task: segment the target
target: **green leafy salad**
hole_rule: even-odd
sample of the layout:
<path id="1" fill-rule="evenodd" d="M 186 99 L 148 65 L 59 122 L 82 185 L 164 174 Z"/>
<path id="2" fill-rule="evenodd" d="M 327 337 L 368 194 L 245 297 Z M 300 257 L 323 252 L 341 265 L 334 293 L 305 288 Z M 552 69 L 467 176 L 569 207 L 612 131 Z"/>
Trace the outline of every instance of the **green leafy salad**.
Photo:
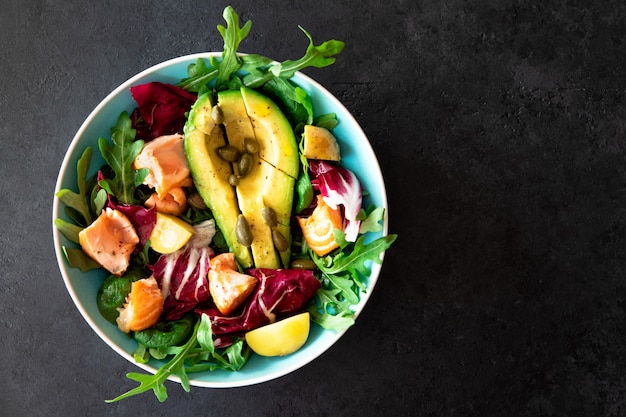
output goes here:
<path id="1" fill-rule="evenodd" d="M 345 44 L 335 39 L 315 45 L 310 34 L 301 28 L 310 42 L 302 58 L 278 62 L 258 54 L 238 54 L 239 44 L 250 34 L 250 20 L 241 27 L 237 13 L 229 6 L 222 13 L 227 26 L 216 26 L 224 41 L 223 53 L 197 59 L 187 67 L 187 76 L 174 85 L 156 81 L 129 87 L 137 108 L 111 121 L 111 138 L 99 138 L 98 149 L 105 164 L 91 171 L 93 148 L 85 148 L 77 164 L 77 191 L 63 188 L 55 196 L 64 205 L 66 217 L 55 219 L 55 227 L 71 244 L 61 249 L 68 264 L 85 272 L 95 268 L 107 271 L 97 293 L 97 307 L 104 318 L 137 342 L 134 358 L 139 364 L 155 359 L 164 363 L 154 375 L 131 372 L 126 375 L 140 385 L 108 402 L 113 402 L 152 390 L 160 402 L 167 399 L 165 380 L 176 375 L 186 391 L 190 390 L 189 374 L 216 370 L 234 372 L 244 369 L 250 355 L 281 356 L 292 354 L 305 344 L 312 324 L 330 331 L 343 331 L 354 324 L 355 307 L 367 290 L 373 264 L 382 264 L 382 256 L 398 236 L 383 235 L 385 208 L 365 205 L 369 190 L 363 189 L 357 173 L 343 166 L 341 149 L 333 131 L 340 121 L 335 114 L 317 114 L 310 95 L 291 79 L 297 71 L 309 67 L 323 68 L 333 63 Z"/>

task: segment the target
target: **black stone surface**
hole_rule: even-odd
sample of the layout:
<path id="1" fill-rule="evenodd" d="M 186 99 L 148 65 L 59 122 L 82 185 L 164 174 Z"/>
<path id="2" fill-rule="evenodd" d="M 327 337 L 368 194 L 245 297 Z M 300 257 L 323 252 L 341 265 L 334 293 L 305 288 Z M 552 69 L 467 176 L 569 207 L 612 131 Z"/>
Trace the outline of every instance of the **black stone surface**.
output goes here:
<path id="1" fill-rule="evenodd" d="M 329 351 L 297 372 L 261 385 L 227 390 L 194 388 L 187 394 L 175 382 L 168 385 L 170 399 L 161 405 L 150 393 L 109 406 L 103 401 L 135 385 L 123 376 L 134 368 L 103 343 L 88 327 L 70 300 L 53 256 L 51 209 L 55 182 L 65 150 L 86 116 L 112 89 L 139 71 L 164 60 L 189 53 L 222 49 L 216 27 L 227 2 L 115 0 L 101 2 L 5 0 L 0 11 L 0 244 L 0 415 L 9 416 L 462 416 L 626 416 L 626 310 L 625 250 L 626 236 L 626 7 L 624 1 L 374 1 L 232 1 L 243 20 L 253 20 L 252 33 L 240 49 L 282 59 L 299 57 L 308 43 L 296 26 L 303 25 L 318 42 L 332 37 L 346 41 L 346 48 L 332 68 L 305 71 L 333 92 L 358 119 L 377 153 L 388 187 L 390 231 L 401 235 L 386 257 L 380 281 L 358 323 Z"/>

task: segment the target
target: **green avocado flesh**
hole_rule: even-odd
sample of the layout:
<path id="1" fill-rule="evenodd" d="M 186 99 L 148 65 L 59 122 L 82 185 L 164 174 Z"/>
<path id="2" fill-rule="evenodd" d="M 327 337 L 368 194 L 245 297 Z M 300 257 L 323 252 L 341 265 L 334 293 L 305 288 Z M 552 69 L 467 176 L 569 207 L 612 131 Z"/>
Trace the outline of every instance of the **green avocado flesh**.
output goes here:
<path id="1" fill-rule="evenodd" d="M 299 164 L 297 143 L 292 129 L 284 115 L 269 98 L 244 87 L 240 90 L 231 90 L 218 93 L 217 102 L 223 114 L 223 125 L 216 125 L 211 115 L 214 103 L 209 95 L 200 96 L 192 108 L 185 129 L 185 148 L 192 176 L 199 193 L 212 211 L 218 226 L 224 235 L 226 241 L 242 267 L 277 268 L 288 266 L 291 239 L 289 225 L 292 209 L 295 180 L 298 174 Z M 241 152 L 245 151 L 244 142 L 246 138 L 256 139 L 260 150 L 253 155 L 254 163 L 249 173 L 241 178 L 235 188 L 227 181 L 231 174 L 238 173 L 237 164 L 224 161 L 217 153 L 218 148 L 227 144 L 234 146 Z M 273 228 L 282 234 L 288 243 L 288 249 L 279 253 L 273 245 L 272 229 L 263 216 L 264 207 L 273 208 L 279 224 Z M 252 235 L 252 245 L 248 248 L 239 243 L 236 236 L 237 217 L 241 214 L 247 219 Z"/>
<path id="2" fill-rule="evenodd" d="M 253 127 L 256 139 L 261 146 L 259 153 L 260 158 L 297 180 L 299 172 L 299 159 L 297 142 L 290 123 L 277 105 L 268 98 L 257 91 L 245 87 L 240 90 L 246 110 Z"/>
<path id="3" fill-rule="evenodd" d="M 252 267 L 252 259 L 248 248 L 239 243 L 236 237 L 236 227 L 239 211 L 234 188 L 228 183 L 228 178 L 232 172 L 231 165 L 219 157 L 217 149 L 226 143 L 221 127 L 214 122 L 211 116 L 212 102 L 211 97 L 207 94 L 199 97 L 192 108 L 184 129 L 184 147 L 193 180 L 198 192 L 212 212 L 217 226 L 221 230 L 230 249 L 243 267 Z"/>

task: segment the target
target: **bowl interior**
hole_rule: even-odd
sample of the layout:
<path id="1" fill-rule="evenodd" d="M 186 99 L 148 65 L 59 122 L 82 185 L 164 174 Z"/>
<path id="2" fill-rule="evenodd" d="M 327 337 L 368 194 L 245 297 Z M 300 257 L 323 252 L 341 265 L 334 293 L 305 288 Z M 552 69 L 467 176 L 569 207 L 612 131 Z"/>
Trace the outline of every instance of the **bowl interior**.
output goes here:
<path id="1" fill-rule="evenodd" d="M 131 86 L 153 81 L 176 84 L 187 75 L 187 66 L 199 58 L 208 58 L 219 53 L 203 53 L 181 57 L 159 64 L 144 71 L 131 78 L 108 95 L 92 112 L 77 132 L 70 145 L 61 167 L 55 191 L 65 188 L 76 190 L 76 164 L 86 147 L 91 146 L 94 150 L 89 175 L 93 175 L 104 162 L 98 151 L 97 142 L 100 137 L 110 140 L 110 131 L 122 110 L 130 112 L 136 107 L 129 90 Z M 364 200 L 364 208 L 371 203 L 387 209 L 386 191 L 378 162 L 369 142 L 359 125 L 343 105 L 325 89 L 313 80 L 300 72 L 291 79 L 310 94 L 316 114 L 335 113 L 340 122 L 334 132 L 340 144 L 344 166 L 356 173 L 368 194 Z M 336 342 L 344 332 L 327 331 L 316 325 L 312 325 L 309 339 L 302 349 L 286 357 L 266 358 L 254 354 L 240 372 L 214 371 L 189 375 L 191 385 L 219 388 L 249 385 L 274 379 L 300 368 L 320 355 Z M 61 246 L 76 247 L 53 227 L 53 235 L 57 260 L 67 289 L 78 309 L 91 328 L 114 350 L 134 364 L 132 354 L 136 347 L 136 342 L 102 317 L 97 308 L 96 299 L 98 288 L 108 274 L 102 270 L 95 270 L 84 273 L 68 266 L 61 250 Z M 367 281 L 368 290 L 355 307 L 356 316 L 363 309 L 376 283 L 380 270 L 380 265 L 374 263 L 371 275 Z M 53 205 L 53 219 L 60 217 L 68 220 L 62 205 L 55 197 Z M 163 363 L 152 359 L 148 364 L 135 364 L 153 374 Z M 387 234 L 387 220 L 385 220 L 382 231 L 370 237 L 374 238 Z"/>

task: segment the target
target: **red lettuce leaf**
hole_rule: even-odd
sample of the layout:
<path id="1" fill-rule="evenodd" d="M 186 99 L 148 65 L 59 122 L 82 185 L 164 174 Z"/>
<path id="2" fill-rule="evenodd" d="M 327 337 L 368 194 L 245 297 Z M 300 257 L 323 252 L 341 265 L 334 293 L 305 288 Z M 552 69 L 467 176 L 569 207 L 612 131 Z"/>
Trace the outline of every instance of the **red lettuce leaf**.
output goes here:
<path id="1" fill-rule="evenodd" d="M 136 131 L 136 138 L 146 141 L 146 142 L 152 140 L 152 135 L 150 127 L 144 120 L 141 115 L 138 108 L 135 108 L 130 116 L 132 126 Z"/>
<path id="2" fill-rule="evenodd" d="M 271 323 L 282 317 L 299 312 L 303 309 L 321 286 L 320 282 L 310 270 L 277 270 L 256 268 L 248 270 L 248 274 L 257 278 L 259 282 L 254 293 L 250 296 L 239 315 L 227 317 L 221 316 L 219 312 L 215 307 L 209 305 L 195 309 L 199 313 L 208 314 L 211 320 L 213 334 L 216 336 L 216 341 L 226 344 L 231 338 L 263 325 Z"/>
<path id="3" fill-rule="evenodd" d="M 186 118 L 186 114 L 190 109 L 197 97 L 183 89 L 170 84 L 158 82 L 151 82 L 129 88 L 133 98 L 138 104 L 138 112 L 142 120 L 140 121 L 136 114 L 133 115 L 134 127 L 137 131 L 137 137 L 147 141 L 165 135 L 182 133 Z"/>
<path id="4" fill-rule="evenodd" d="M 309 166 L 313 177 L 311 181 L 314 189 L 320 192 L 325 203 L 333 209 L 341 206 L 343 210 L 345 239 L 349 242 L 355 242 L 359 232 L 360 220 L 356 220 L 361 208 L 362 202 L 362 190 L 359 180 L 353 172 L 345 168 L 331 164 L 327 162 L 315 160 L 309 160 Z"/>
<path id="5" fill-rule="evenodd" d="M 210 259 L 213 255 L 213 250 L 208 247 L 186 246 L 172 254 L 161 255 L 152 268 L 153 273 L 166 299 L 164 307 L 164 318 L 171 320 L 181 316 L 186 312 L 191 310 L 199 303 L 207 301 L 210 296 L 207 276 L 210 264 Z"/>
<path id="6" fill-rule="evenodd" d="M 164 308 L 162 316 L 161 315 L 162 320 L 172 321 L 181 319 L 185 314 L 189 312 L 194 310 L 198 303 L 194 301 L 183 301 L 177 300 L 171 293 L 165 300 L 164 304 Z"/>
<path id="7" fill-rule="evenodd" d="M 163 320 L 176 320 L 180 318 L 186 313 L 193 310 L 197 305 L 210 299 L 207 275 L 214 252 L 209 246 L 216 232 L 214 220 L 210 219 L 194 225 L 194 233 L 190 241 L 182 248 L 171 254 L 161 255 L 155 264 L 151 267 L 152 273 L 157 280 L 165 298 Z"/>

